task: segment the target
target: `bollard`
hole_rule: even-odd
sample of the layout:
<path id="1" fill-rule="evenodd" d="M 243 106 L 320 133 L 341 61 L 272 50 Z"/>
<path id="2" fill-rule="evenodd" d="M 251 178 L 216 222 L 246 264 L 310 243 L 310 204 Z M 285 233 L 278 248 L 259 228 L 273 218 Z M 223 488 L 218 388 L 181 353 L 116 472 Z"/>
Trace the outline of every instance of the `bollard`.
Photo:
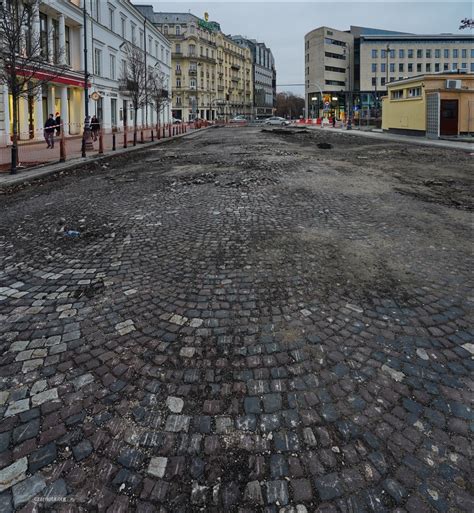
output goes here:
<path id="1" fill-rule="evenodd" d="M 104 153 L 103 140 L 103 134 L 102 129 L 99 134 L 99 154 L 103 154 Z"/>
<path id="2" fill-rule="evenodd" d="M 140 143 L 142 143 L 143 145 L 144 141 L 144 133 L 142 128 L 140 138 Z"/>
<path id="3" fill-rule="evenodd" d="M 154 142 L 154 133 L 152 128 L 151 131 L 151 142 Z"/>
<path id="4" fill-rule="evenodd" d="M 60 157 L 59 162 L 65 162 L 66 160 L 66 156 L 65 139 L 63 130 L 61 130 L 60 147 Z"/>
<path id="5" fill-rule="evenodd" d="M 172 137 L 172 126 L 173 125 L 169 124 L 169 137 Z"/>
<path id="6" fill-rule="evenodd" d="M 112 138 L 112 151 L 116 151 L 116 137 L 115 133 L 113 133 Z"/>
<path id="7" fill-rule="evenodd" d="M 127 148 L 127 132 L 125 127 L 124 136 L 124 141 L 123 148 Z"/>
<path id="8" fill-rule="evenodd" d="M 161 136 L 161 130 L 158 124 L 157 127 L 157 139 L 160 140 Z"/>
<path id="9" fill-rule="evenodd" d="M 163 124 L 163 138 L 165 138 L 166 137 L 165 132 L 165 124 Z"/>

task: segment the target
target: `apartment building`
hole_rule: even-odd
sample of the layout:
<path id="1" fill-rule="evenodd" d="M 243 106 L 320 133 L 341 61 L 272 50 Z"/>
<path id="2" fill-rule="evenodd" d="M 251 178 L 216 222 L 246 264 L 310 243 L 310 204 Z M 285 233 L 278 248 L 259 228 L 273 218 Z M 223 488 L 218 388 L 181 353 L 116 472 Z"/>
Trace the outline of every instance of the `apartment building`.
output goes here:
<path id="1" fill-rule="evenodd" d="M 50 75 L 51 79 L 34 98 L 20 98 L 19 121 L 20 140 L 43 138 L 44 123 L 50 113 L 60 114 L 66 136 L 82 134 L 85 112 L 85 102 L 88 102 L 89 112 L 98 116 L 105 131 L 121 130 L 132 121 L 132 106 L 126 92 L 120 90 L 120 78 L 126 55 L 123 49 L 126 42 L 134 43 L 144 50 L 149 68 L 160 67 L 165 77 L 165 88 L 169 84 L 171 57 L 171 47 L 169 41 L 127 0 L 116 0 L 109 2 L 97 0 L 74 0 L 36 0 L 33 4 L 35 23 L 45 61 L 45 80 Z M 0 93 L 0 143 L 9 144 L 12 130 L 11 102 L 8 89 L 4 86 Z M 153 106 L 149 105 L 140 109 L 138 123 L 143 124 L 157 122 Z M 86 28 L 88 85 L 85 99 L 84 7 L 86 11 Z M 170 109 L 164 109 L 159 120 L 164 123 L 170 119 Z M 66 72 L 54 73 L 54 66 L 65 66 Z"/>
<path id="2" fill-rule="evenodd" d="M 190 13 L 168 13 L 154 12 L 153 6 L 135 6 L 152 23 L 172 42 L 172 113 L 175 118 L 188 121 L 198 118 L 212 120 L 223 118 L 227 119 L 239 114 L 251 115 L 253 98 L 252 64 L 251 51 L 247 48 L 243 48 L 222 32 L 219 23 L 210 21 L 207 14 L 202 19 Z"/>
<path id="3" fill-rule="evenodd" d="M 472 36 L 468 34 L 417 35 L 371 28 L 352 26 L 349 31 L 342 31 L 327 27 L 320 27 L 305 35 L 305 97 L 308 116 L 313 112 L 315 116 L 334 116 L 345 119 L 350 108 L 355 118 L 378 117 L 381 110 L 381 97 L 387 92 L 387 83 L 427 73 L 439 73 L 458 70 L 468 73 L 474 72 L 474 42 Z"/>
<path id="4" fill-rule="evenodd" d="M 241 46 L 249 48 L 251 52 L 252 58 L 253 74 L 252 72 L 254 93 L 253 116 L 260 118 L 273 116 L 276 105 L 276 74 L 275 61 L 271 49 L 266 46 L 264 42 L 258 42 L 254 39 L 250 39 L 240 36 L 232 36 L 232 40 Z"/>

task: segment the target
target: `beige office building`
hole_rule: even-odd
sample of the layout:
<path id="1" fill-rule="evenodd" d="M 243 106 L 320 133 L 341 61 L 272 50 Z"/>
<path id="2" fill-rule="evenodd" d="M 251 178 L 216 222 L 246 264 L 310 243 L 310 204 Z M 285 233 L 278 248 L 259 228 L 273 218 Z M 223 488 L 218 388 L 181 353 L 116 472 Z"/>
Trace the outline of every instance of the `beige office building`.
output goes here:
<path id="1" fill-rule="evenodd" d="M 386 93 L 386 83 L 429 73 L 440 73 L 455 72 L 470 73 L 474 72 L 474 42 L 472 36 L 468 34 L 417 35 L 355 26 L 351 26 L 349 31 L 341 31 L 327 27 L 321 27 L 310 32 L 305 37 L 305 95 L 307 116 L 333 116 L 344 119 L 350 106 L 354 119 L 379 117 L 381 97 Z M 320 87 L 323 93 L 321 98 Z"/>

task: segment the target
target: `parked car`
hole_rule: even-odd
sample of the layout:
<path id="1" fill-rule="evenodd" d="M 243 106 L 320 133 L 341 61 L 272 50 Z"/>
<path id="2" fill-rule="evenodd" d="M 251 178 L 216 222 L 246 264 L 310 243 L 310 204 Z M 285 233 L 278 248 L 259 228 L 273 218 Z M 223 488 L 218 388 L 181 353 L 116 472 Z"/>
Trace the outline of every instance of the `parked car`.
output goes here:
<path id="1" fill-rule="evenodd" d="M 230 123 L 243 123 L 247 121 L 246 117 L 243 115 L 240 115 L 236 116 L 230 120 Z"/>
<path id="2" fill-rule="evenodd" d="M 290 124 L 291 123 L 287 120 L 281 117 L 274 116 L 267 119 L 266 118 L 265 124 L 268 125 L 273 125 L 286 126 Z"/>
<path id="3" fill-rule="evenodd" d="M 183 122 L 181 121 L 183 120 L 179 119 L 173 117 L 172 119 L 172 123 L 175 124 L 180 124 Z"/>

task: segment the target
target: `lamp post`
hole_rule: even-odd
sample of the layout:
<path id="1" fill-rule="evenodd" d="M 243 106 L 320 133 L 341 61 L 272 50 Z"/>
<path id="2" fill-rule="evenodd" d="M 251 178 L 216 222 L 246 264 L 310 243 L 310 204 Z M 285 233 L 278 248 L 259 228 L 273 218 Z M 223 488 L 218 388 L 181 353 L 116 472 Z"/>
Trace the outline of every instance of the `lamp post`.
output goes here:
<path id="1" fill-rule="evenodd" d="M 93 147 L 90 131 L 89 110 L 89 87 L 88 81 L 89 77 L 88 68 L 88 57 L 87 34 L 87 14 L 86 1 L 84 0 L 83 3 L 83 28 L 84 39 L 83 43 L 84 47 L 84 96 L 85 118 L 83 133 L 83 136 L 81 152 L 82 157 L 86 157 L 86 150 L 91 150 Z M 85 123 L 87 119 L 88 124 Z"/>
<path id="2" fill-rule="evenodd" d="M 346 129 L 351 131 L 352 127 L 352 88 L 351 65 L 351 49 L 349 44 L 347 44 L 348 52 L 347 51 L 348 59 L 348 79 L 349 93 L 346 97 L 346 99 L 348 95 L 348 99 L 346 107 L 347 109 L 347 124 Z M 346 46 L 344 49 L 344 54 L 346 54 Z"/>
<path id="3" fill-rule="evenodd" d="M 385 87 L 387 91 L 387 85 L 389 81 L 389 56 L 390 48 L 389 44 L 387 44 L 386 49 L 386 80 Z"/>

